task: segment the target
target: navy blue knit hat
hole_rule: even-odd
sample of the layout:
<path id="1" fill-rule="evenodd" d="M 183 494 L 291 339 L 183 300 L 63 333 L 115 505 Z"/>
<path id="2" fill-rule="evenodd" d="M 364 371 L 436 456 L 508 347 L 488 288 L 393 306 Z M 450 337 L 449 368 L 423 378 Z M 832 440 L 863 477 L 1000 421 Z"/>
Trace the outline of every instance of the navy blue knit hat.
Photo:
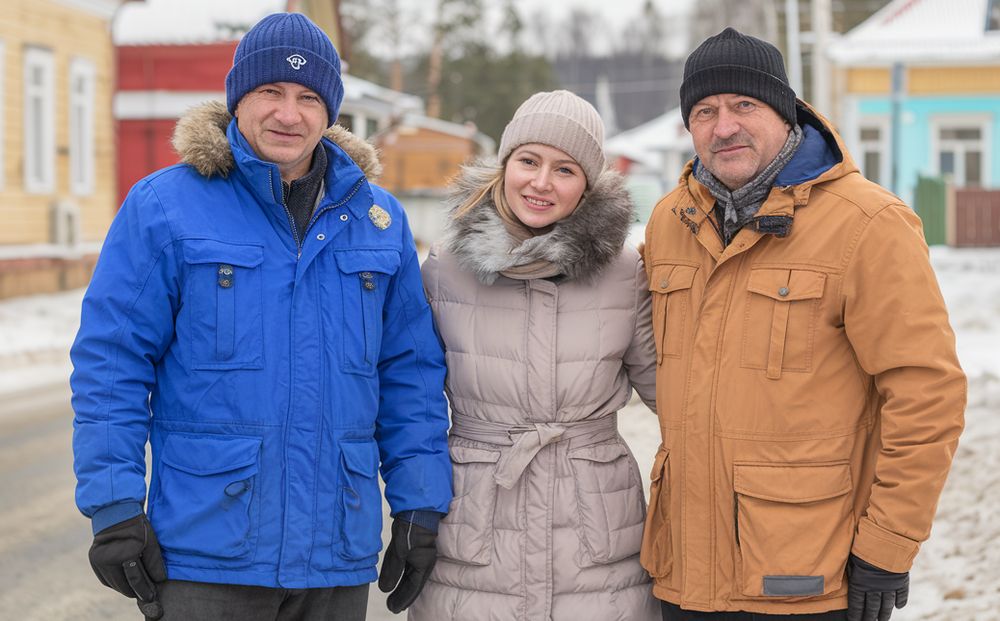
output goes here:
<path id="1" fill-rule="evenodd" d="M 693 51 L 686 60 L 680 94 L 683 123 L 688 127 L 690 114 L 694 105 L 705 97 L 725 93 L 731 93 L 750 96 L 766 103 L 788 122 L 794 124 L 796 120 L 796 97 L 787 77 L 781 53 L 775 46 L 758 38 L 743 34 L 732 28 L 727 28 L 718 34 L 707 39 Z"/>
<path id="2" fill-rule="evenodd" d="M 227 108 L 234 115 L 237 104 L 247 93 L 263 84 L 279 82 L 294 82 L 315 91 L 325 103 L 328 113 L 328 125 L 332 125 L 337 118 L 344 93 L 339 56 L 328 36 L 306 16 L 298 13 L 276 13 L 263 18 L 246 33 L 236 48 L 233 66 L 226 78 Z"/>

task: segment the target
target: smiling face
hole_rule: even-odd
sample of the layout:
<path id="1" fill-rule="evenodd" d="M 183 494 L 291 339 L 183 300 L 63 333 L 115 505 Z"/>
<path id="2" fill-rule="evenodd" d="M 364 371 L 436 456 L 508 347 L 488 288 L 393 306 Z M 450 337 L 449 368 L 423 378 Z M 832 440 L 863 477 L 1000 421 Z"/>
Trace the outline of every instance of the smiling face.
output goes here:
<path id="1" fill-rule="evenodd" d="M 297 83 L 279 82 L 261 85 L 246 94 L 239 102 L 235 110 L 238 128 L 259 158 L 278 164 L 282 180 L 289 182 L 302 176 L 308 172 L 313 152 L 327 126 L 327 108 L 322 99 L 313 91 Z"/>
<path id="2" fill-rule="evenodd" d="M 533 229 L 543 229 L 570 215 L 580 202 L 587 184 L 587 180 L 580 165 L 565 152 L 545 144 L 531 143 L 517 147 L 508 158 L 504 172 L 504 196 L 513 213 L 523 224 Z"/>
<path id="3" fill-rule="evenodd" d="M 790 126 L 778 113 L 764 102 L 748 96 L 733 94 L 720 94 L 706 97 L 693 106 L 689 119 L 689 125 L 695 149 L 700 161 L 714 176 L 731 190 L 736 190 L 754 178 L 775 159 L 787 139 Z"/>

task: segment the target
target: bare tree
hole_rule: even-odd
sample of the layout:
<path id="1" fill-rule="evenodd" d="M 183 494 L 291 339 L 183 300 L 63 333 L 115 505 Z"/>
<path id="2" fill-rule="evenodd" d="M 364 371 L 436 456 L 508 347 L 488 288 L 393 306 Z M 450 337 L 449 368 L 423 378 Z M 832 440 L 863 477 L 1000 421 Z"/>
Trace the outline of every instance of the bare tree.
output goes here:
<path id="1" fill-rule="evenodd" d="M 730 26 L 750 35 L 774 42 L 778 40 L 777 21 L 777 10 L 775 0 L 743 0 L 739 3 L 726 0 L 701 0 L 697 5 L 692 15 L 692 37 L 691 44 L 696 46 L 705 39 Z"/>

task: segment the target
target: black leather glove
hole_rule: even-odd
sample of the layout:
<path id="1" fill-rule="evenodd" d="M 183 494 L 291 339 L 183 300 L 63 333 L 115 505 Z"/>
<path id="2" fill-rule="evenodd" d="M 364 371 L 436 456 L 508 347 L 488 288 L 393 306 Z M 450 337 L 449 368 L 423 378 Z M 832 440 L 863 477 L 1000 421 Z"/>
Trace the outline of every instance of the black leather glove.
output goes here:
<path id="1" fill-rule="evenodd" d="M 849 558 L 847 567 L 848 577 L 848 621 L 889 621 L 893 608 L 903 608 L 907 603 L 909 587 L 908 572 L 900 573 L 889 572 L 868 563 L 852 554 Z"/>
<path id="2" fill-rule="evenodd" d="M 427 580 L 436 561 L 436 533 L 428 529 L 396 517 L 393 522 L 391 539 L 383 558 L 379 578 L 379 590 L 390 594 L 387 599 L 387 608 L 395 614 L 403 611 L 414 602 Z"/>
<path id="3" fill-rule="evenodd" d="M 157 538 L 145 515 L 141 514 L 130 519 L 106 528 L 95 535 L 89 554 L 90 564 L 102 584 L 136 600 L 142 614 L 151 619 L 160 619 L 164 613 L 157 597 L 155 583 L 166 581 L 166 572 Z"/>

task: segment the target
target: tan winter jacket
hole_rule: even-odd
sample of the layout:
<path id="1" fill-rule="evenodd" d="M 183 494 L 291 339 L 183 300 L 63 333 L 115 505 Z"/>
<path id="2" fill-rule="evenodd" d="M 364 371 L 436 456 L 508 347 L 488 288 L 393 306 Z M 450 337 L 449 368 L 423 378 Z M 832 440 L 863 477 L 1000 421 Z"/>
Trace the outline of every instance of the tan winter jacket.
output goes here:
<path id="1" fill-rule="evenodd" d="M 433 249 L 423 267 L 425 286 L 445 348 L 448 371 L 446 389 L 454 415 L 450 443 L 454 472 L 454 501 L 440 527 L 437 565 L 408 617 L 414 621 L 654 621 L 660 619 L 649 577 L 637 560 L 646 508 L 636 461 L 617 432 L 616 412 L 628 402 L 633 388 L 653 408 L 655 361 L 646 277 L 637 251 L 622 247 L 631 218 L 631 205 L 618 174 L 605 173 L 582 205 L 536 246 L 538 253 L 561 264 L 572 278 L 517 280 L 497 275 L 495 269 L 509 259 L 509 239 L 489 199 L 454 225 L 447 247 Z M 475 172 L 467 169 L 462 182 L 474 187 Z"/>
<path id="2" fill-rule="evenodd" d="M 916 214 L 896 197 L 861 176 L 833 130 L 810 110 L 800 107 L 807 138 L 750 225 L 724 249 L 709 217 L 715 200 L 695 179 L 689 163 L 678 187 L 658 204 L 647 228 L 645 256 L 650 282 L 658 354 L 657 391 L 663 443 L 656 459 L 641 562 L 655 578 L 655 596 L 694 610 L 741 610 L 777 614 L 810 613 L 846 608 L 845 565 L 849 552 L 893 573 L 908 571 L 921 542 L 925 541 L 962 427 L 967 383 L 956 358 L 954 338 Z M 787 237 L 763 231 L 779 232 L 790 223 Z"/>

